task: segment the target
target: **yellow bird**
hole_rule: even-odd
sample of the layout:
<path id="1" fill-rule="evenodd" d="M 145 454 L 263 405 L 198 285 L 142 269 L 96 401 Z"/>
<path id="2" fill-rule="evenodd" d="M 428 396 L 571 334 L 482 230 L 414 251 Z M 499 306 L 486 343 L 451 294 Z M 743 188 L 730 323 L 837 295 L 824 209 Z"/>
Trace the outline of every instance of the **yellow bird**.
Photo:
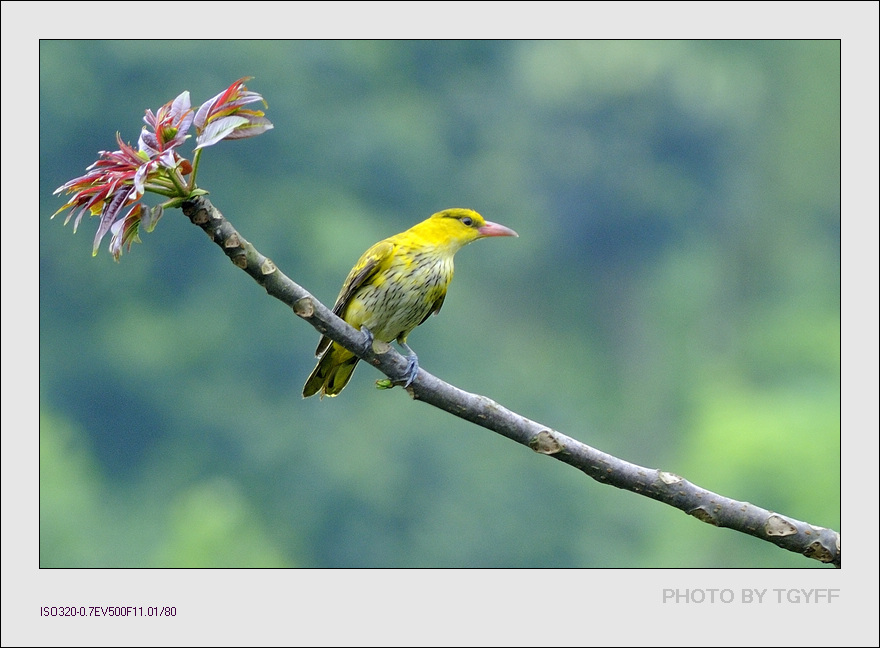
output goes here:
<path id="1" fill-rule="evenodd" d="M 408 366 L 404 386 L 409 386 L 418 374 L 418 358 L 406 343 L 407 335 L 432 314 L 440 311 L 453 275 L 453 256 L 464 245 L 481 238 L 495 236 L 519 236 L 512 229 L 488 221 L 471 209 L 453 208 L 436 213 L 426 220 L 405 231 L 377 243 L 368 249 L 348 274 L 332 311 L 353 327 L 363 332 L 368 343 L 375 339 L 389 343 L 395 339 L 408 354 Z M 349 381 L 358 361 L 358 356 L 324 336 L 320 340 L 315 354 L 321 358 L 303 387 L 303 398 L 320 392 L 322 396 L 337 396 Z"/>

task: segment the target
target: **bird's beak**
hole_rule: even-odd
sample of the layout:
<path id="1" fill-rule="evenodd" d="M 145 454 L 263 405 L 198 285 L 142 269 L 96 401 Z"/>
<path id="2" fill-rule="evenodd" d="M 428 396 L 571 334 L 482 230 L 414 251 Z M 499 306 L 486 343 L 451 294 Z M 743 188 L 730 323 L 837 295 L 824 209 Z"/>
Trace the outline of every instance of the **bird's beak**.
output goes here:
<path id="1" fill-rule="evenodd" d="M 485 224 L 477 230 L 482 237 L 499 236 L 509 236 L 518 237 L 518 234 L 514 230 L 502 225 L 488 221 Z"/>

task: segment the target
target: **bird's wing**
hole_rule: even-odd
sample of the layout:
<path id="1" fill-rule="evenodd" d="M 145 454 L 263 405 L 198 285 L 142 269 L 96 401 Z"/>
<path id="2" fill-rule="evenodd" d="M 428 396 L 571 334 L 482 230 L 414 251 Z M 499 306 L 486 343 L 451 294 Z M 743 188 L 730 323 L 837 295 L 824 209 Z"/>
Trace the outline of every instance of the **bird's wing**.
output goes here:
<path id="1" fill-rule="evenodd" d="M 375 244 L 364 253 L 348 275 L 341 289 L 333 308 L 333 314 L 341 317 L 353 295 L 379 271 L 385 261 L 390 258 L 394 250 L 394 244 L 386 240 Z M 326 337 L 322 337 L 316 350 L 316 355 L 320 355 L 329 347 L 331 340 Z"/>
<path id="2" fill-rule="evenodd" d="M 386 240 L 374 245 L 364 253 L 348 275 L 341 289 L 333 309 L 334 314 L 341 316 L 351 297 L 366 283 L 373 277 L 386 260 L 390 258 L 394 250 L 394 245 Z"/>
<path id="3" fill-rule="evenodd" d="M 432 314 L 438 314 L 445 300 L 446 292 L 444 291 L 434 302 L 432 307 L 425 316 L 419 323 L 419 325 L 423 324 Z"/>

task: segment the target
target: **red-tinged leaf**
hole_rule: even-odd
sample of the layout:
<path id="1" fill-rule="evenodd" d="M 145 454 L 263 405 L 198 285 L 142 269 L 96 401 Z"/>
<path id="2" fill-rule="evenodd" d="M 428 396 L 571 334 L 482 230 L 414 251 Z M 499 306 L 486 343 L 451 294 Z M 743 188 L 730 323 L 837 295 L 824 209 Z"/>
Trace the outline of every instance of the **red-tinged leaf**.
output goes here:
<path id="1" fill-rule="evenodd" d="M 204 131 L 197 138 L 197 143 L 196 150 L 210 146 L 226 138 L 237 128 L 247 124 L 249 120 L 245 117 L 233 116 L 221 118 L 208 124 Z"/>
<path id="2" fill-rule="evenodd" d="M 155 158 L 162 153 L 173 149 L 181 144 L 189 137 L 188 132 L 194 117 L 190 102 L 189 92 L 185 91 L 173 100 L 162 106 L 155 114 L 149 109 L 145 111 L 144 121 L 146 125 L 142 130 L 139 140 L 139 148 L 151 158 Z"/>
<path id="3" fill-rule="evenodd" d="M 134 188 L 129 188 L 128 191 L 121 191 L 115 194 L 108 204 L 105 204 L 100 220 L 94 241 L 93 248 L 93 256 L 97 255 L 98 248 L 102 239 L 109 230 L 121 210 L 125 205 L 130 195 L 134 192 Z"/>
<path id="4" fill-rule="evenodd" d="M 275 127 L 268 119 L 261 117 L 256 117 L 248 120 L 248 123 L 237 128 L 226 138 L 230 140 L 237 139 L 242 139 L 257 136 Z"/>
<path id="5" fill-rule="evenodd" d="M 173 100 L 170 107 L 170 113 L 174 120 L 179 122 L 191 112 L 191 105 L 190 94 L 188 91 L 184 91 Z"/>
<path id="6" fill-rule="evenodd" d="M 244 77 L 232 84 L 222 92 L 202 104 L 196 114 L 193 122 L 199 134 L 214 120 L 234 114 L 241 106 L 251 102 L 264 100 L 260 94 L 248 91 L 244 83 L 253 77 Z"/>
<path id="7" fill-rule="evenodd" d="M 158 139 L 155 134 L 144 127 L 139 138 L 139 150 L 144 151 L 149 157 L 154 157 L 160 153 L 161 149 Z"/>
<path id="8" fill-rule="evenodd" d="M 176 169 L 181 159 L 172 148 L 166 151 L 155 161 L 158 165 L 167 169 Z"/>
<path id="9" fill-rule="evenodd" d="M 243 77 L 238 80 L 229 86 L 224 92 L 220 94 L 218 104 L 223 104 L 228 102 L 233 97 L 239 93 L 246 90 L 245 83 L 253 78 L 249 76 L 247 77 Z"/>
<path id="10" fill-rule="evenodd" d="M 152 163 L 148 163 L 138 168 L 133 177 L 133 187 L 137 197 L 143 196 L 147 179 L 151 169 Z"/>
<path id="11" fill-rule="evenodd" d="M 228 113 L 237 111 L 243 106 L 255 102 L 262 101 L 265 107 L 267 105 L 260 93 L 250 92 L 246 92 L 223 105 L 218 105 L 217 112 L 223 111 Z"/>
<path id="12" fill-rule="evenodd" d="M 144 209 L 141 204 L 136 204 L 128 213 L 125 218 L 117 221 L 111 226 L 112 237 L 110 243 L 109 250 L 113 256 L 114 260 L 118 262 L 124 248 L 129 251 L 133 242 L 140 242 L 138 235 Z"/>
<path id="13" fill-rule="evenodd" d="M 83 208 L 79 210 L 79 211 L 74 221 L 73 228 L 75 234 L 77 230 L 82 218 L 89 210 L 87 208 Z M 65 220 L 65 225 L 67 224 L 67 220 L 69 220 L 70 216 L 67 217 L 69 218 Z"/>
<path id="14" fill-rule="evenodd" d="M 201 133 L 207 120 L 216 97 L 215 98 L 207 101 L 200 106 L 195 116 L 194 123 L 197 133 Z"/>

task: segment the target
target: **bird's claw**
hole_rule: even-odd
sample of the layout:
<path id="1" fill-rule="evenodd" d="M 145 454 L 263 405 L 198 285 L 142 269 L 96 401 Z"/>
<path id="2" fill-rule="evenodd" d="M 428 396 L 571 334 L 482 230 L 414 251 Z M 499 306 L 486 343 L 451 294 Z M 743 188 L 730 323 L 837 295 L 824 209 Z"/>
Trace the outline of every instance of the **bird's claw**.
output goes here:
<path id="1" fill-rule="evenodd" d="M 403 377 L 404 381 L 403 387 L 408 388 L 413 383 L 417 376 L 419 371 L 419 364 L 417 355 L 409 346 L 402 342 L 400 346 L 407 351 L 407 367 Z"/>

